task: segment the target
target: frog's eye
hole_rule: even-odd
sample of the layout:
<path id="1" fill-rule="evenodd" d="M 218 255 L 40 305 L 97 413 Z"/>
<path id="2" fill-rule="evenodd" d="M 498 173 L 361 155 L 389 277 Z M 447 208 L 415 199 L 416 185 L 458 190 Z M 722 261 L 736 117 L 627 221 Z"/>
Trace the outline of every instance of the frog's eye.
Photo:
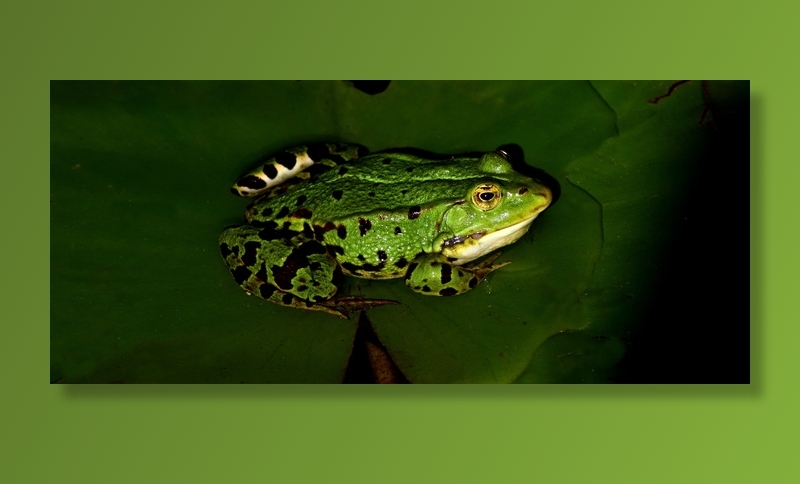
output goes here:
<path id="1" fill-rule="evenodd" d="M 501 197 L 501 192 L 496 186 L 489 184 L 479 185 L 474 191 L 472 198 L 473 203 L 480 209 L 486 211 L 493 209 L 500 203 Z"/>
<path id="2" fill-rule="evenodd" d="M 494 152 L 504 158 L 506 161 L 510 160 L 510 156 L 508 152 L 504 150 L 500 149 L 498 149 Z"/>

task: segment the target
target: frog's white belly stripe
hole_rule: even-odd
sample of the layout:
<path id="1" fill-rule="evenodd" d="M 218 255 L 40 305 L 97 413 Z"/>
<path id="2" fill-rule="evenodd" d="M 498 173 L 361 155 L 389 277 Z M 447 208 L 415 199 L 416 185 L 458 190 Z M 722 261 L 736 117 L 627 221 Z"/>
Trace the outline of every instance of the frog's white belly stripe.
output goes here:
<path id="1" fill-rule="evenodd" d="M 293 177 L 298 173 L 304 170 L 315 163 L 305 152 L 300 155 L 297 155 L 295 165 L 291 170 L 278 163 L 274 164 L 278 174 L 273 179 L 269 179 L 262 171 L 259 177 L 267 183 L 267 188 L 277 185 L 288 179 Z"/>
<path id="2" fill-rule="evenodd" d="M 296 175 L 315 163 L 305 152 L 296 156 L 296 162 L 293 168 L 289 169 L 285 166 L 279 163 L 273 163 L 272 165 L 275 169 L 277 173 L 274 178 L 270 178 L 263 170 L 263 166 L 253 171 L 248 175 L 256 177 L 265 182 L 267 186 L 255 189 L 239 185 L 235 187 L 242 196 L 255 196 L 260 194 L 272 187 L 280 184 Z"/>
<path id="3" fill-rule="evenodd" d="M 469 238 L 465 242 L 443 250 L 442 252 L 445 256 L 457 258 L 452 263 L 455 265 L 461 265 L 476 259 L 497 249 L 515 242 L 525 234 L 531 224 L 539 213 L 530 218 L 518 223 L 494 232 L 486 234 L 478 238 Z"/>

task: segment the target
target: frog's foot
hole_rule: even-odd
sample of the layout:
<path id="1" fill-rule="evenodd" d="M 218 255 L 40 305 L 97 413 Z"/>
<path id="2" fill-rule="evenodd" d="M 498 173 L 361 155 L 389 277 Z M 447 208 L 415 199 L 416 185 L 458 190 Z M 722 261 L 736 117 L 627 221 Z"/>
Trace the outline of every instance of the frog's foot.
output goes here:
<path id="1" fill-rule="evenodd" d="M 504 262 L 497 264 L 492 264 L 502 253 L 496 253 L 477 264 L 469 264 L 461 266 L 453 265 L 442 254 L 429 254 L 419 259 L 410 265 L 405 277 L 405 282 L 412 290 L 425 295 L 452 296 L 465 293 L 474 288 L 491 272 L 510 263 Z"/>
<path id="2" fill-rule="evenodd" d="M 336 297 L 326 300 L 310 301 L 300 298 L 289 293 L 284 293 L 276 291 L 268 300 L 279 305 L 301 309 L 319 311 L 334 315 L 343 319 L 349 319 L 350 314 L 376 307 L 386 305 L 401 304 L 395 300 L 376 299 L 366 299 L 355 296 L 348 296 Z"/>
<path id="3" fill-rule="evenodd" d="M 366 299 L 355 296 L 342 296 L 325 301 L 316 303 L 307 309 L 320 310 L 337 316 L 343 319 L 349 319 L 349 315 L 353 313 L 384 305 L 395 305 L 400 303 L 398 301 L 382 299 Z"/>

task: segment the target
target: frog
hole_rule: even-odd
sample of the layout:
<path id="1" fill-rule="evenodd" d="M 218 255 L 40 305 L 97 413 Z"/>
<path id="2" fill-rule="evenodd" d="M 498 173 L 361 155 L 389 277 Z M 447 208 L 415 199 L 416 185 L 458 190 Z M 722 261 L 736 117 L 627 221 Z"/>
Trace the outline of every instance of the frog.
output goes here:
<path id="1" fill-rule="evenodd" d="M 290 148 L 261 159 L 256 168 L 237 179 L 230 190 L 236 196 L 256 198 L 245 210 L 245 223 L 226 227 L 218 239 L 221 255 L 234 280 L 248 293 L 282 306 L 319 311 L 346 319 L 356 312 L 399 302 L 395 300 L 336 295 L 346 276 L 375 280 L 401 278 L 412 291 L 425 296 L 454 296 L 470 292 L 491 273 L 511 262 L 495 262 L 501 253 L 495 251 L 520 239 L 528 230 L 533 220 L 553 202 L 553 192 L 545 183 L 514 170 L 506 150 L 457 155 L 434 155 L 414 149 L 392 149 L 371 153 L 363 146 L 349 143 L 319 142 Z"/>

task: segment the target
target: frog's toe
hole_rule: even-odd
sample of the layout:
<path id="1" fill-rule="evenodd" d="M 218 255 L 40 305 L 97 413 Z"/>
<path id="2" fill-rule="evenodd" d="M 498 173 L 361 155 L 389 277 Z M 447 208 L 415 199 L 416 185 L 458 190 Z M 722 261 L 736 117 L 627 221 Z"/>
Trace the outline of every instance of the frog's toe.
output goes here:
<path id="1" fill-rule="evenodd" d="M 325 302 L 315 303 L 315 308 L 337 316 L 343 319 L 349 319 L 350 314 L 380 306 L 387 305 L 394 305 L 401 304 L 397 301 L 384 299 L 366 299 L 355 296 L 342 296 Z"/>

